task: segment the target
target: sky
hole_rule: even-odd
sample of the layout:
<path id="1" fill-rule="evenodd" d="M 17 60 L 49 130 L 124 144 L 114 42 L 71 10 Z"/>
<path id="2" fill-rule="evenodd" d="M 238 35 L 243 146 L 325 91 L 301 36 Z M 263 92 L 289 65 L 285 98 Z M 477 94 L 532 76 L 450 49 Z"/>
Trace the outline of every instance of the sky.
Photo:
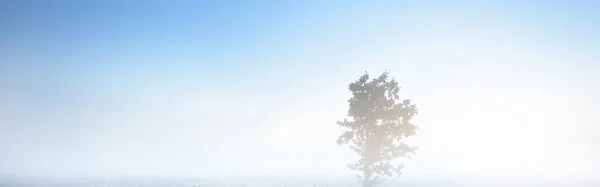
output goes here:
<path id="1" fill-rule="evenodd" d="M 358 158 L 347 148 L 339 146 L 334 142 L 342 131 L 335 122 L 344 118 L 347 112 L 348 84 L 367 71 L 375 76 L 386 70 L 402 85 L 401 97 L 412 99 L 420 110 L 414 121 L 421 129 L 409 142 L 420 147 L 414 158 L 405 161 L 404 176 L 408 178 L 449 178 L 594 179 L 600 171 L 600 140 L 596 133 L 600 131 L 600 26 L 600 3 L 592 1 L 466 1 L 379 1 L 375 2 L 309 1 L 115 1 L 0 1 L 0 174 L 27 176 L 116 176 L 133 175 L 156 176 L 281 176 L 355 176 L 344 166 Z"/>

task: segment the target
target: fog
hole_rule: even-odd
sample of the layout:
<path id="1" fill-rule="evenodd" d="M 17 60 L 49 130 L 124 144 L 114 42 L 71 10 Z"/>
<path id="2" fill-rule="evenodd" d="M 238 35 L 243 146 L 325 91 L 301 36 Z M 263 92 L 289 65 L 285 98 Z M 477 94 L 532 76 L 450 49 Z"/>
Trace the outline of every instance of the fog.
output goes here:
<path id="1" fill-rule="evenodd" d="M 114 2 L 87 4 L 2 2 L 0 6 L 2 28 L 0 32 L 0 174 L 8 176 L 69 177 L 130 177 L 161 178 L 192 177 L 241 178 L 264 177 L 354 181 L 355 172 L 345 166 L 359 158 L 350 150 L 334 143 L 342 130 L 334 123 L 347 115 L 348 83 L 356 80 L 365 70 L 377 74 L 387 69 L 402 87 L 401 96 L 412 99 L 420 110 L 413 122 L 421 129 L 409 142 L 420 147 L 415 156 L 405 162 L 402 179 L 410 180 L 595 181 L 600 170 L 600 149 L 596 133 L 600 131 L 600 52 L 598 48 L 598 5 L 585 4 L 531 3 L 477 4 L 463 3 L 456 5 L 406 3 L 332 6 L 326 3 L 241 5 L 198 3 L 149 3 L 136 8 Z"/>

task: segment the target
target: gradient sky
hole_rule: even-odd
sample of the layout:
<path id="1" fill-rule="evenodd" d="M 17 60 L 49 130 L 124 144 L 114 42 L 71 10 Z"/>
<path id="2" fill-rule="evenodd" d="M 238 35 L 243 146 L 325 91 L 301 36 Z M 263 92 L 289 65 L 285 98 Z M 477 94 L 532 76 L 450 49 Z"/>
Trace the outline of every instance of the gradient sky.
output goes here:
<path id="1" fill-rule="evenodd" d="M 46 1 L 8 0 L 0 2 L 0 174 L 52 176 L 85 175 L 328 175 L 354 176 L 344 165 L 357 158 L 347 148 L 338 146 L 335 141 L 341 131 L 334 122 L 345 118 L 349 93 L 346 87 L 366 70 L 377 75 L 386 69 L 401 83 L 403 97 L 412 98 L 421 111 L 414 122 L 422 128 L 411 143 L 421 146 L 415 157 L 406 163 L 406 177 L 551 178 L 592 178 L 600 172 L 600 139 L 597 134 L 600 130 L 600 5 L 597 1 L 509 1 L 481 3 L 474 1 L 458 1 L 454 3 L 410 1 L 356 3 L 339 1 L 294 3 L 279 1 L 241 2 L 177 1 Z"/>

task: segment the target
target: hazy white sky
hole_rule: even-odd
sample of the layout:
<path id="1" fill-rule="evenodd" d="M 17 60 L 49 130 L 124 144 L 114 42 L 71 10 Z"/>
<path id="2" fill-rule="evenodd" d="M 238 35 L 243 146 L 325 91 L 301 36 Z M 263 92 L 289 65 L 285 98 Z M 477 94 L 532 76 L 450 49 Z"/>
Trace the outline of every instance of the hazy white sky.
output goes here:
<path id="1" fill-rule="evenodd" d="M 471 3 L 447 4 L 392 3 L 334 6 L 325 3 L 287 4 L 240 4 L 150 3 L 141 5 L 129 2 L 51 4 L 3 3 L 0 38 L 0 173 L 34 175 L 293 175 L 354 175 L 344 166 L 355 159 L 353 153 L 334 143 L 341 130 L 334 123 L 347 115 L 348 84 L 356 79 L 366 70 L 377 75 L 386 69 L 401 83 L 403 97 L 412 98 L 421 111 L 414 121 L 421 129 L 412 141 L 421 148 L 404 170 L 407 177 L 559 178 L 593 178 L 600 170 L 600 149 L 596 135 L 600 130 L 600 94 L 599 5 L 591 3 L 568 4 L 527 2 L 475 4 Z"/>

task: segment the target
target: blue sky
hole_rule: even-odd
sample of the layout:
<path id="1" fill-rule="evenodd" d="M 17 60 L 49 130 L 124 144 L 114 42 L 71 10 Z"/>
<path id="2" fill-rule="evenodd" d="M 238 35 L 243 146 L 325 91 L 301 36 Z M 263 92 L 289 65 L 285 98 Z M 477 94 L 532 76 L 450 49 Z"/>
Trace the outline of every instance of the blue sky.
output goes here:
<path id="1" fill-rule="evenodd" d="M 352 3 L 307 1 L 296 3 L 275 1 L 241 2 L 175 1 L 3 1 L 0 5 L 0 148 L 0 172 L 11 174 L 47 175 L 111 175 L 292 174 L 319 174 L 352 175 L 343 166 L 353 160 L 352 153 L 334 144 L 339 132 L 334 122 L 345 117 L 348 83 L 356 79 L 366 70 L 377 74 L 386 69 L 403 85 L 403 96 L 413 98 L 422 112 L 416 120 L 421 124 L 421 131 L 414 141 L 422 148 L 414 160 L 408 161 L 407 176 L 481 177 L 589 177 L 600 168 L 596 159 L 600 152 L 594 145 L 598 125 L 600 72 L 599 54 L 600 4 L 591 1 L 508 1 L 483 3 L 472 1 L 419 3 L 415 1 Z M 564 147 L 562 152 L 549 145 Z"/>

